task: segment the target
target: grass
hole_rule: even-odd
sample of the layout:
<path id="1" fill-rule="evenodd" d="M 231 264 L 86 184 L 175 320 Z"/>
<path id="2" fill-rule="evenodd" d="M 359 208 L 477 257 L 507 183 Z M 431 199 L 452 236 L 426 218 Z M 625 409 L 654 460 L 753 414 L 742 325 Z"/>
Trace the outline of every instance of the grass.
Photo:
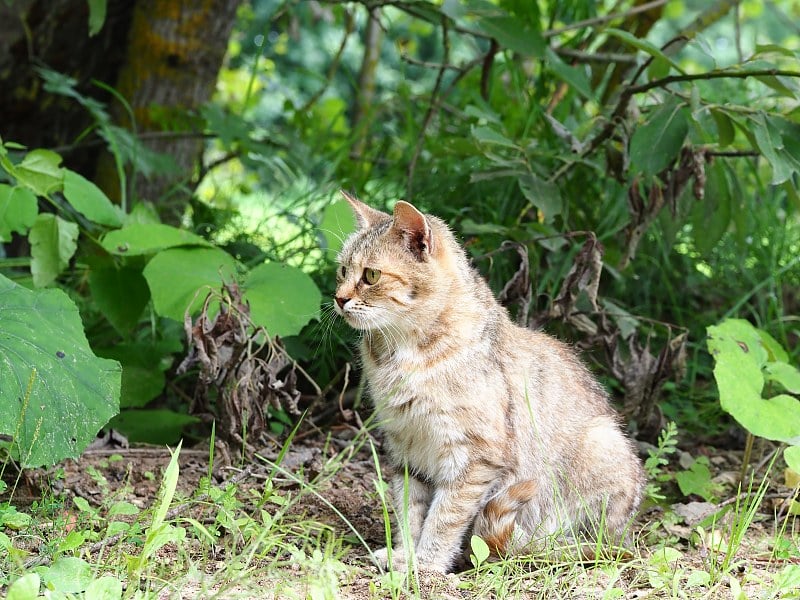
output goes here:
<path id="1" fill-rule="evenodd" d="M 294 449 L 287 443 L 274 460 L 257 461 L 236 469 L 228 479 L 215 485 L 206 474 L 192 489 L 182 484 L 179 460 L 180 446 L 168 458 L 146 509 L 134 501 L 133 473 L 118 487 L 104 475 L 120 457 L 103 458 L 93 469 L 83 469 L 101 492 L 92 502 L 52 491 L 59 487 L 59 471 L 38 500 L 24 509 L 6 501 L 0 508 L 0 584 L 10 600 L 25 600 L 39 597 L 87 599 L 148 598 L 456 598 L 629 598 L 797 598 L 800 575 L 800 540 L 795 516 L 764 516 L 768 477 L 743 489 L 707 522 L 689 529 L 686 540 L 671 534 L 670 510 L 650 511 L 634 526 L 634 545 L 627 554 L 609 554 L 590 561 L 576 559 L 575 548 L 552 546 L 533 555 L 488 562 L 479 540 L 472 540 L 473 568 L 457 575 L 435 576 L 378 572 L 369 557 L 381 538 L 361 531 L 364 525 L 352 516 L 359 511 L 342 509 L 329 499 L 331 490 L 341 489 L 341 478 L 359 456 L 372 463 L 377 490 L 354 500 L 371 508 L 377 531 L 390 535 L 386 521 L 391 514 L 377 456 L 364 445 L 368 437 L 362 433 L 324 460 L 316 473 L 282 465 Z"/>

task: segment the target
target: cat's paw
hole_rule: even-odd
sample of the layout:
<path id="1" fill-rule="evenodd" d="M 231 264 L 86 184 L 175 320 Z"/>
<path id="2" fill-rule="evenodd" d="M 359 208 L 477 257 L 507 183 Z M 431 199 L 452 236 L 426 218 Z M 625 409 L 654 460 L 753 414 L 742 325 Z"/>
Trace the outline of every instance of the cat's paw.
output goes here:
<path id="1" fill-rule="evenodd" d="M 404 549 L 400 548 L 394 549 L 391 553 L 391 566 L 389 563 L 389 552 L 388 548 L 382 548 L 375 551 L 373 554 L 374 559 L 377 565 L 382 569 L 387 570 L 404 572 L 408 570 Z"/>

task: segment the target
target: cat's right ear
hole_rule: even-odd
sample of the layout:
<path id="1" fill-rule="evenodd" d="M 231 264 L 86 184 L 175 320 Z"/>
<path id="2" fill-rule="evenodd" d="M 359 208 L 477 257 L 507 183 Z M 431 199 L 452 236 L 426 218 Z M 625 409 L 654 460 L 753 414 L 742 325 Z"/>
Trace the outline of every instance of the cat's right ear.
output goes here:
<path id="1" fill-rule="evenodd" d="M 340 193 L 350 205 L 353 210 L 359 229 L 365 229 L 390 218 L 387 214 L 372 208 L 362 202 L 342 189 Z"/>

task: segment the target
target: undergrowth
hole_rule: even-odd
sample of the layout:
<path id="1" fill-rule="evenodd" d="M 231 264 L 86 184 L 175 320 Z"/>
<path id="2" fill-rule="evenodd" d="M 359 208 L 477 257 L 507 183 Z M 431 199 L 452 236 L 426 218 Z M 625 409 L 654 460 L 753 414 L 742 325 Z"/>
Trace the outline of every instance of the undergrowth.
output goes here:
<path id="1" fill-rule="evenodd" d="M 582 548 L 554 541 L 528 555 L 489 561 L 487 548 L 480 538 L 471 539 L 471 568 L 455 575 L 439 576 L 418 571 L 381 573 L 371 560 L 373 551 L 388 541 L 394 520 L 377 454 L 364 446 L 370 437 L 364 431 L 336 452 L 330 451 L 318 472 L 291 471 L 281 463 L 292 451 L 292 434 L 274 460 L 263 459 L 227 470 L 228 478 L 218 482 L 206 474 L 193 491 L 179 491 L 179 445 L 158 477 L 160 490 L 151 506 L 145 508 L 131 501 L 131 472 L 120 486 L 109 481 L 103 470 L 122 459 L 113 455 L 101 461 L 88 475 L 103 493 L 90 499 L 52 491 L 59 477 L 57 470 L 38 502 L 28 507 L 14 507 L 13 500 L 0 505 L 0 582 L 9 600 L 26 600 L 39 597 L 84 599 L 149 598 L 451 598 L 459 594 L 477 598 L 626 598 L 644 595 L 655 598 L 735 597 L 794 598 L 800 575 L 800 536 L 796 517 L 778 511 L 772 516 L 764 515 L 765 496 L 776 471 L 772 466 L 713 510 L 682 537 L 674 536 L 676 517 L 667 504 L 644 510 L 632 528 L 632 539 L 625 551 L 601 553 L 588 560 Z M 387 540 L 368 540 L 357 525 L 325 495 L 359 452 L 374 463 L 375 492 L 359 499 L 384 521 Z M 669 428 L 651 454 L 648 470 L 664 483 L 670 470 L 665 458 L 674 453 L 674 428 Z M 311 504 L 324 507 L 329 518 L 308 512 Z M 650 500 L 663 499 L 663 489 Z M 209 474 L 214 455 L 209 453 Z"/>

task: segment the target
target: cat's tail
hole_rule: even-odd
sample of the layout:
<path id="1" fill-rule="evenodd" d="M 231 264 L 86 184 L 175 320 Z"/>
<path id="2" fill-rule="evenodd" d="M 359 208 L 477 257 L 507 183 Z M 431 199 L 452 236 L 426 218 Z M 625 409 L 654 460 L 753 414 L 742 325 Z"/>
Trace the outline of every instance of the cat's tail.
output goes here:
<path id="1" fill-rule="evenodd" d="M 490 499 L 476 518 L 473 530 L 474 534 L 482 538 L 487 544 L 493 556 L 498 557 L 506 556 L 510 552 L 514 534 L 517 515 L 520 509 L 535 497 L 538 487 L 535 481 L 527 480 L 512 485 L 502 490 Z"/>

